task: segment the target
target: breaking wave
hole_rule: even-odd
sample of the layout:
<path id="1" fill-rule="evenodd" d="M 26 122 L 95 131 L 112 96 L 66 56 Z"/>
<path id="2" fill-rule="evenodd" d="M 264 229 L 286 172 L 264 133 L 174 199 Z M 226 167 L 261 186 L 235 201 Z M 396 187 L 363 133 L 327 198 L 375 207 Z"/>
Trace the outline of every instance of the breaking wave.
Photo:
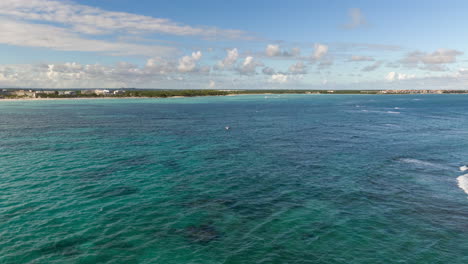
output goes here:
<path id="1" fill-rule="evenodd" d="M 463 189 L 466 194 L 468 194 L 468 174 L 464 174 L 466 175 L 459 176 L 457 179 L 459 188 Z"/>
<path id="2" fill-rule="evenodd" d="M 410 158 L 404 158 L 399 160 L 402 161 L 402 162 L 415 165 L 421 167 L 428 167 L 440 169 L 450 169 L 450 167 L 448 166 L 443 166 L 445 165 L 430 162 L 416 159 Z"/>

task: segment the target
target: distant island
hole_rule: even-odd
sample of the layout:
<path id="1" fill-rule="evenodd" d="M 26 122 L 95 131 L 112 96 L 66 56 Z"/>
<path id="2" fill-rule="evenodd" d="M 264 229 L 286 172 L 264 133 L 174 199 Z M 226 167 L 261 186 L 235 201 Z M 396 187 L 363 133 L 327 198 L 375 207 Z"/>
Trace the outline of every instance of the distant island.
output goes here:
<path id="1" fill-rule="evenodd" d="M 0 99 L 15 99 L 66 98 L 156 98 L 179 97 L 212 96 L 223 96 L 249 94 L 468 94 L 468 90 L 212 90 L 207 90 L 203 89 L 197 90 L 162 90 L 140 89 L 131 89 L 127 90 L 121 89 L 97 89 L 75 90 L 28 89 L 2 89 L 0 92 Z"/>

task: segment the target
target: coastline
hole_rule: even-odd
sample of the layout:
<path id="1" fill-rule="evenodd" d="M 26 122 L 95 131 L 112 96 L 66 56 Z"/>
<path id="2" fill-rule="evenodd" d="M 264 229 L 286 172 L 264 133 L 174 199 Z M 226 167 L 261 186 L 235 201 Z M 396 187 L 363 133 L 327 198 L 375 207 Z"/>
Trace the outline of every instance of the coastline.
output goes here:
<path id="1" fill-rule="evenodd" d="M 266 93 L 231 93 L 223 95 L 206 95 L 184 96 L 179 95 L 175 96 L 158 97 L 156 96 L 134 96 L 114 97 L 110 96 L 106 97 L 76 97 L 36 98 L 0 98 L 0 102 L 30 101 L 45 101 L 68 100 L 86 100 L 90 99 L 94 100 L 99 99 L 148 99 L 159 99 L 182 98 L 198 97 L 223 96 L 234 96 L 257 95 L 453 95 L 468 94 L 468 93 L 445 93 L 441 94 L 429 93 L 372 93 L 293 93 L 273 93 L 270 92 Z"/>
<path id="2" fill-rule="evenodd" d="M 46 101 L 65 100 L 74 100 L 101 99 L 151 99 L 149 98 L 160 99 L 165 97 L 69 97 L 68 98 L 64 97 L 65 98 L 10 98 L 6 98 L 0 99 L 0 102 L 5 101 L 12 101 L 10 102 L 19 101 Z M 173 97 L 166 97 L 167 98 L 180 98 L 183 96 L 175 96 Z"/>

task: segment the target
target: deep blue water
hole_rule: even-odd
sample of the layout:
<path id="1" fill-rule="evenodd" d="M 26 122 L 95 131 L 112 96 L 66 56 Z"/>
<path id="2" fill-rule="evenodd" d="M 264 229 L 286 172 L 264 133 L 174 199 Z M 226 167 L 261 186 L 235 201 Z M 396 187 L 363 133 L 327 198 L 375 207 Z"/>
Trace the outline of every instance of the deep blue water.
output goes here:
<path id="1" fill-rule="evenodd" d="M 21 101 L 0 101 L 0 263 L 342 263 L 468 263 L 468 195 L 458 185 L 464 186 L 461 167 L 468 164 L 468 95 L 250 95 L 248 96 L 147 99 Z"/>

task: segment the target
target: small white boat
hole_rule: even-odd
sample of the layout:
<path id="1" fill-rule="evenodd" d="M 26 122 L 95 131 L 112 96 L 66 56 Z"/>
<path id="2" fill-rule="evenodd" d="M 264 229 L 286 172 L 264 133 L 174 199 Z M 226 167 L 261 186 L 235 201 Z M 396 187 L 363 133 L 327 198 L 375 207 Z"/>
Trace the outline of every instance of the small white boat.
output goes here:
<path id="1" fill-rule="evenodd" d="M 226 126 L 225 129 L 228 130 L 231 128 L 228 126 Z"/>
<path id="2" fill-rule="evenodd" d="M 461 166 L 460 169 L 459 167 L 460 171 L 467 171 L 468 170 L 468 166 L 464 165 L 465 166 Z"/>

